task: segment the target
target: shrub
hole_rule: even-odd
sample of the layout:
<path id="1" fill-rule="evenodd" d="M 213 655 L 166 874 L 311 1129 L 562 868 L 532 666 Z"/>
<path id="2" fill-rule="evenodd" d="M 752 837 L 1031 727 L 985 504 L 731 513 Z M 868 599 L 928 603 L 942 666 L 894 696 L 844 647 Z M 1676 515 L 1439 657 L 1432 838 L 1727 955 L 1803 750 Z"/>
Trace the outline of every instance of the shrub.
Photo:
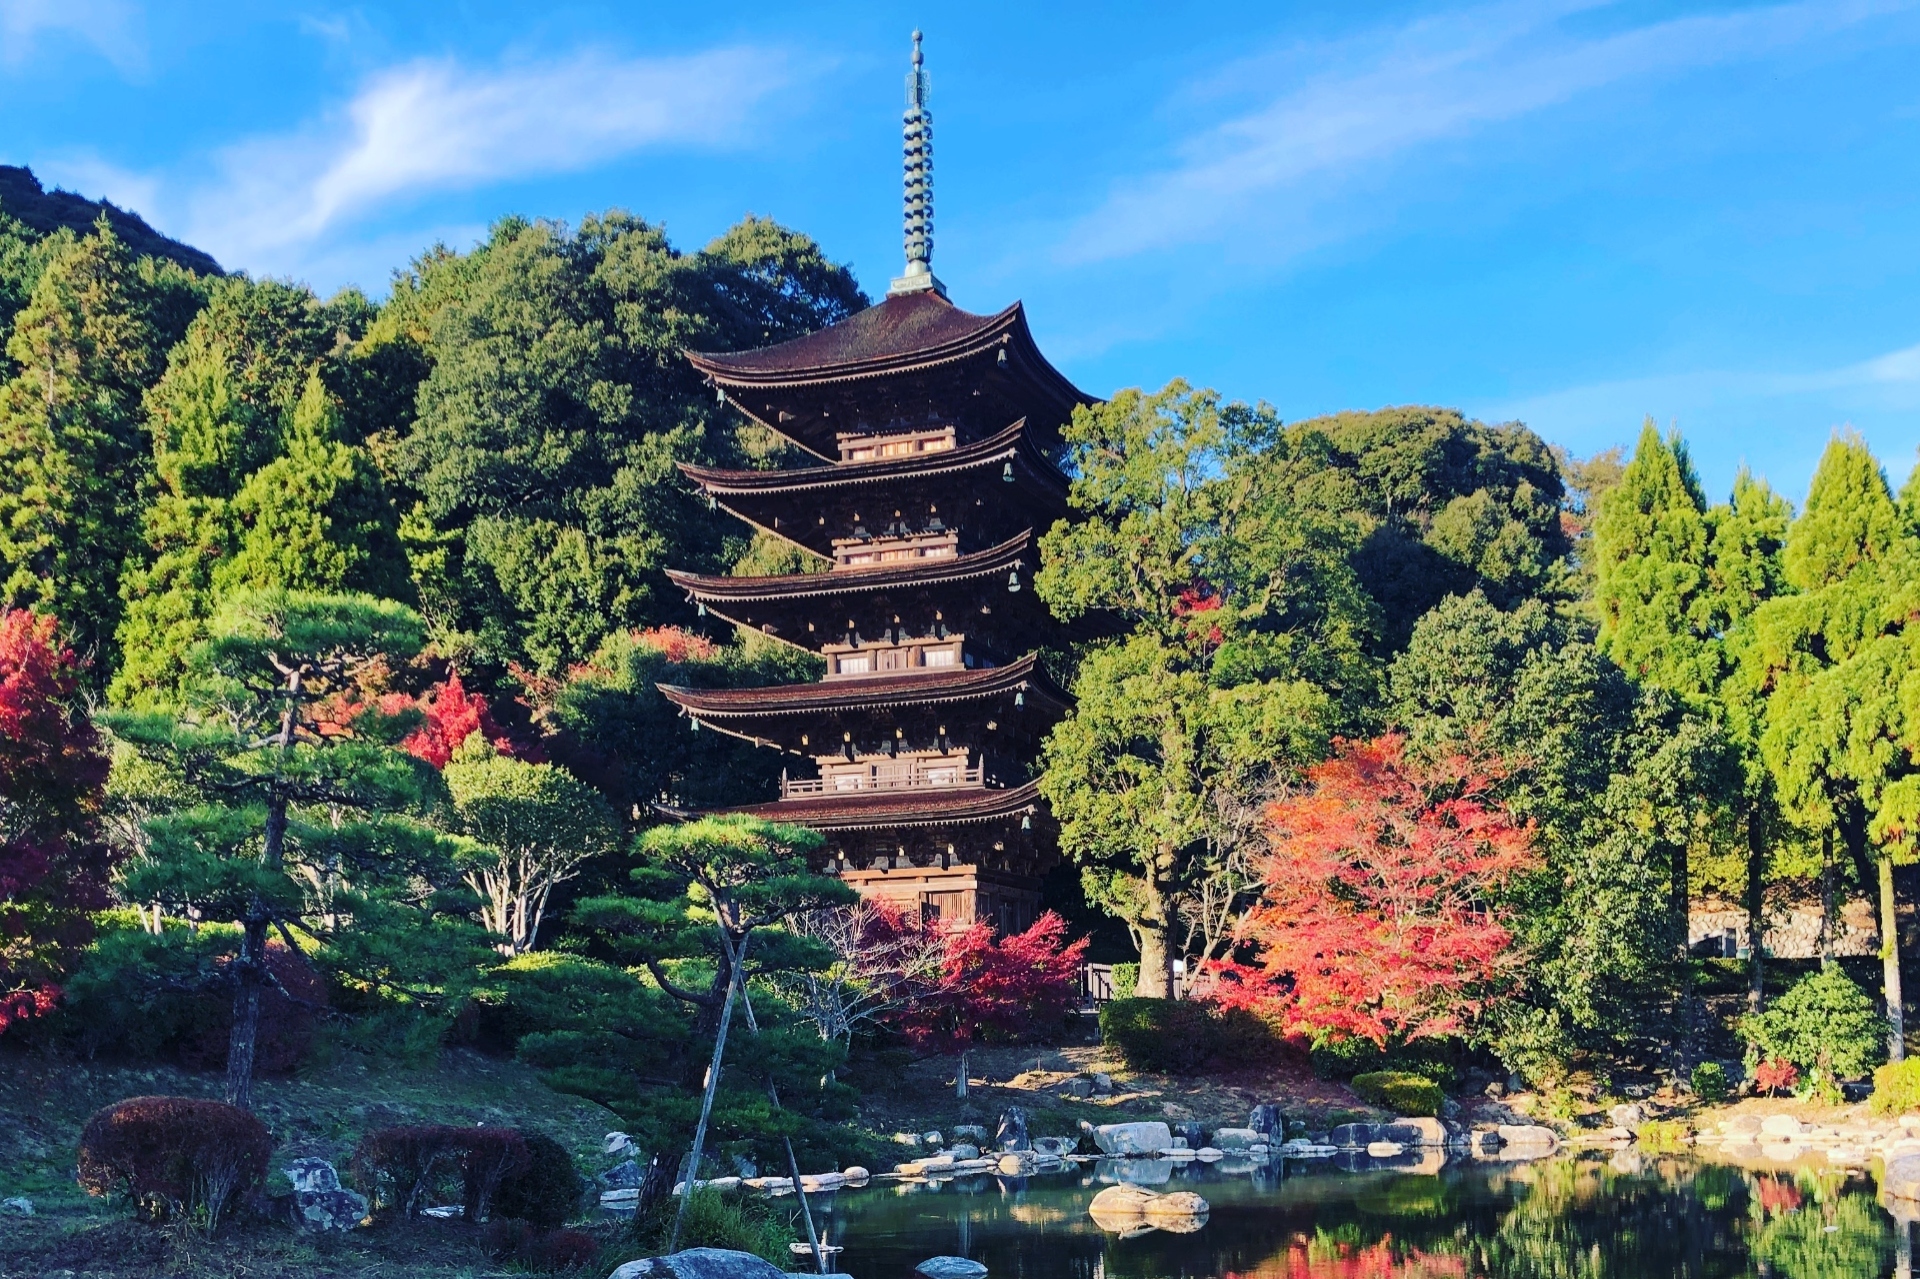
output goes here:
<path id="1" fill-rule="evenodd" d="M 498 1127 L 461 1129 L 461 1164 L 464 1217 L 470 1221 L 484 1221 L 490 1216 L 494 1199 L 501 1185 L 506 1179 L 524 1174 L 532 1164 L 527 1142 L 517 1130 Z"/>
<path id="2" fill-rule="evenodd" d="M 1454 1081 L 1456 1074 L 1455 1061 L 1460 1047 L 1457 1040 L 1429 1037 L 1384 1048 L 1365 1038 L 1357 1036 L 1334 1037 L 1322 1034 L 1309 1049 L 1309 1062 L 1315 1074 L 1322 1079 L 1350 1080 L 1359 1074 L 1386 1071 L 1417 1074 L 1445 1087 Z"/>
<path id="3" fill-rule="evenodd" d="M 1421 1075 L 1394 1071 L 1377 1071 L 1355 1075 L 1351 1085 L 1356 1094 L 1371 1103 L 1390 1110 L 1399 1115 L 1416 1116 L 1434 1116 L 1438 1114 L 1445 1095 L 1439 1085 Z"/>
<path id="4" fill-rule="evenodd" d="M 1903 1113 L 1920 1108 L 1920 1056 L 1881 1065 L 1874 1073 L 1874 1089 L 1871 1100 L 1873 1112 L 1887 1115 Z"/>
<path id="5" fill-rule="evenodd" d="M 136 1097 L 102 1109 L 90 1117 L 80 1140 L 78 1183 L 92 1196 L 126 1193 L 142 1216 L 154 1222 L 201 1214 L 211 1234 L 230 1203 L 262 1186 L 273 1143 L 263 1123 L 247 1112 L 214 1100 L 172 1097 Z"/>
<path id="6" fill-rule="evenodd" d="M 417 1215 L 439 1182 L 459 1166 L 469 1129 L 438 1125 L 395 1126 L 364 1135 L 350 1159 L 356 1182 L 375 1208 L 399 1208 L 407 1218 Z"/>
<path id="7" fill-rule="evenodd" d="M 1642 1124 L 1636 1131 L 1637 1148 L 1648 1153 L 1682 1153 L 1690 1146 L 1693 1135 L 1691 1128 L 1681 1120 L 1653 1120 Z"/>
<path id="8" fill-rule="evenodd" d="M 1113 964 L 1111 973 L 1112 999 L 1129 999 L 1135 997 L 1137 990 L 1140 965 L 1136 962 Z"/>
<path id="9" fill-rule="evenodd" d="M 1790 1061 L 1802 1072 L 1818 1071 L 1829 1080 L 1864 1076 L 1884 1059 L 1888 1026 L 1869 996 L 1836 965 L 1805 975 L 1763 1012 L 1741 1018 L 1738 1032 L 1761 1059 Z"/>
<path id="10" fill-rule="evenodd" d="M 1719 1062 L 1705 1061 L 1695 1066 L 1690 1077 L 1691 1087 L 1696 1097 L 1704 1103 L 1717 1104 L 1725 1100 L 1729 1092 L 1728 1079 L 1724 1068 Z"/>
<path id="11" fill-rule="evenodd" d="M 1754 1071 L 1754 1081 L 1757 1088 L 1770 1095 L 1794 1089 L 1799 1081 L 1799 1071 L 1793 1063 L 1784 1059 L 1775 1059 L 1759 1062 Z"/>
<path id="12" fill-rule="evenodd" d="M 543 1230 L 553 1230 L 563 1225 L 573 1214 L 581 1199 L 584 1185 L 567 1150 L 552 1138 L 540 1133 L 524 1132 L 522 1136 L 528 1155 L 528 1164 L 524 1170 L 502 1181 L 494 1201 L 494 1216 L 524 1220 Z"/>
<path id="13" fill-rule="evenodd" d="M 694 1190 L 688 1198 L 679 1238 L 680 1249 L 707 1247 L 750 1252 L 784 1268 L 791 1260 L 789 1246 L 795 1239 L 791 1218 L 770 1200 L 728 1195 L 706 1188 Z M 635 1215 L 636 1241 L 650 1249 L 663 1252 L 678 1208 L 678 1198 L 664 1195 L 646 1216 Z"/>
<path id="14" fill-rule="evenodd" d="M 1267 1059 L 1279 1044 L 1271 1029 L 1260 1017 L 1244 1009 L 1219 1007 L 1205 1000 L 1113 999 L 1100 1008 L 1099 1021 L 1103 1041 L 1134 1068 L 1165 1073 L 1191 1073 L 1210 1061 L 1226 1064 L 1253 1064 Z"/>

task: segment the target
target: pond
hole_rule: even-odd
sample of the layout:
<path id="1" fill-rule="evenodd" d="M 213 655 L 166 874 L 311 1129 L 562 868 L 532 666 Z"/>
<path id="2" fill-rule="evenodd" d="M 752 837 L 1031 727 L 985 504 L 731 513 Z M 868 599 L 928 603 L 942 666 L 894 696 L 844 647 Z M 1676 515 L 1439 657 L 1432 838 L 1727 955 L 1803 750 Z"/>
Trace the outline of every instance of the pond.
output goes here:
<path id="1" fill-rule="evenodd" d="M 1460 1163 L 1427 1173 L 1343 1168 L 1328 1160 L 1233 1166 L 1120 1167 L 1113 1160 L 1031 1178 L 974 1177 L 939 1183 L 902 1183 L 811 1198 L 827 1239 L 844 1247 L 837 1268 L 857 1279 L 914 1279 L 913 1266 L 932 1255 L 962 1255 L 986 1264 L 991 1279 L 1432 1279 L 1487 1276 L 1505 1279 L 1717 1279 L 1721 1276 L 1776 1276 L 1780 1279 L 1863 1279 L 1907 1273 L 1900 1228 L 1876 1200 L 1871 1178 L 1822 1168 L 1755 1171 L 1693 1160 L 1628 1154 L 1558 1158 L 1529 1164 Z M 1102 1232 L 1087 1215 L 1092 1196 L 1121 1178 L 1160 1181 L 1155 1190 L 1197 1190 L 1211 1205 L 1210 1218 L 1196 1233 L 1122 1236 Z"/>

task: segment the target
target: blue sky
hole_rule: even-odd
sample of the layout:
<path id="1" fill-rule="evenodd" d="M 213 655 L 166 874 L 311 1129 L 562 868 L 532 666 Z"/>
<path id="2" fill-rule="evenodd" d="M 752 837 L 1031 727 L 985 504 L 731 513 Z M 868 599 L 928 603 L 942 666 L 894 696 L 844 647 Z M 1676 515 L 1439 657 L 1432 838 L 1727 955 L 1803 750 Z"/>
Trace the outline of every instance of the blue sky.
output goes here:
<path id="1" fill-rule="evenodd" d="M 129 206 L 234 268 L 383 293 L 389 272 L 436 239 L 463 246 L 508 212 L 567 218 L 616 205 L 664 223 L 678 244 L 693 248 L 750 210 L 812 233 L 876 295 L 899 268 L 898 133 L 909 30 L 925 27 L 935 120 L 937 269 L 960 306 L 989 311 L 1022 297 L 1045 349 L 1092 392 L 1182 377 L 1301 416 L 1404 402 L 1449 403 L 1490 421 L 1518 418 L 1580 455 L 1631 438 L 1646 414 L 1686 434 L 1710 490 L 1722 495 L 1742 460 L 1797 498 L 1833 429 L 1857 426 L 1901 483 L 1920 442 L 1920 9 L 1909 3 L 1694 3 L 966 5 L 521 4 L 247 5 L 96 0 L 0 0 L 0 162 L 31 164 L 45 180 Z"/>

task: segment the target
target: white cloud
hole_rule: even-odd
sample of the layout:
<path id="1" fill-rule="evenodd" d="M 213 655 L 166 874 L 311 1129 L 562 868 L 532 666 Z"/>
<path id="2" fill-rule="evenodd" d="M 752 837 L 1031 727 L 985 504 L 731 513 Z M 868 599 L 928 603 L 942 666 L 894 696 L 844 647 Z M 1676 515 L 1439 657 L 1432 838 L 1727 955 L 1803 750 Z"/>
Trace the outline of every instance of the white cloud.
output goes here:
<path id="1" fill-rule="evenodd" d="M 137 7 L 125 0 L 0 0 L 0 63 L 10 68 L 20 66 L 35 50 L 43 33 L 65 33 L 88 43 L 124 73 L 137 72 L 145 67 L 146 51 L 142 17 Z"/>
<path id="2" fill-rule="evenodd" d="M 1223 70 L 1210 86 L 1194 86 L 1184 99 L 1245 95 L 1247 87 L 1289 78 L 1289 85 L 1243 113 L 1207 127 L 1179 144 L 1176 164 L 1118 182 L 1104 203 L 1074 226 L 1063 255 L 1081 261 L 1117 258 L 1188 242 L 1239 235 L 1261 240 L 1266 223 L 1283 222 L 1300 234 L 1301 211 L 1412 151 L 1552 107 L 1612 83 L 1760 56 L 1907 5 L 1901 0 L 1825 0 L 1679 18 L 1596 34 L 1577 34 L 1565 20 L 1572 12 L 1606 7 L 1595 3 L 1520 1 L 1434 17 L 1330 44 L 1284 48 Z"/>
<path id="3" fill-rule="evenodd" d="M 582 169 L 646 147 L 739 145 L 757 103 L 789 79 L 783 58 L 766 50 L 732 48 L 679 57 L 619 59 L 598 53 L 482 69 L 447 60 L 414 61 L 373 75 L 340 112 L 288 135 L 256 137 L 231 146 L 217 157 L 217 177 L 187 201 L 186 237 L 227 263 L 278 269 L 333 233 L 380 210 L 424 193 Z"/>

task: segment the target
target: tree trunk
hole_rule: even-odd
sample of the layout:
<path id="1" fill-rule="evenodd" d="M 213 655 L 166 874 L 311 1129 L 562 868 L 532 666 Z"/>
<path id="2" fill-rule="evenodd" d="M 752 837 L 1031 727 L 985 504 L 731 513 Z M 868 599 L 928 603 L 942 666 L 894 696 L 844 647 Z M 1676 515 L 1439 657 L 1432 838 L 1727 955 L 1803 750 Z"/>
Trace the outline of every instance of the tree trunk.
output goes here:
<path id="1" fill-rule="evenodd" d="M 251 898 L 243 927 L 241 946 L 232 968 L 237 983 L 226 1071 L 225 1095 L 228 1103 L 245 1110 L 251 1110 L 251 1086 L 258 1031 L 260 991 L 267 984 L 266 947 L 272 916 L 266 904 L 256 895 Z M 263 864 L 276 869 L 282 864 L 287 823 L 287 800 L 277 789 L 270 793 L 262 857 Z"/>
<path id="2" fill-rule="evenodd" d="M 1168 897 L 1156 875 L 1150 869 L 1142 881 L 1145 909 L 1135 925 L 1140 947 L 1140 962 L 1135 997 L 1174 999 L 1172 930 Z"/>
<path id="3" fill-rule="evenodd" d="M 1689 854 L 1685 843 L 1677 843 L 1674 849 L 1671 872 L 1672 880 L 1670 887 L 1670 908 L 1677 941 L 1678 957 L 1683 964 L 1690 959 L 1690 883 Z"/>
<path id="4" fill-rule="evenodd" d="M 1883 979 L 1889 1024 L 1889 1059 L 1894 1062 L 1904 1060 L 1904 1012 L 1893 866 L 1890 857 L 1883 855 L 1878 860 L 1878 878 Z"/>
<path id="5" fill-rule="evenodd" d="M 1833 931 L 1834 905 L 1832 835 L 1829 830 L 1823 834 L 1821 882 L 1820 959 L 1822 970 L 1831 968 L 1834 961 L 1832 935 Z"/>
<path id="6" fill-rule="evenodd" d="M 742 983 L 735 979 L 741 968 L 728 964 L 728 982 L 717 1022 L 713 1052 L 704 1083 L 702 1102 L 687 1166 L 682 1179 L 682 1190 L 667 1250 L 669 1254 L 676 1249 L 687 1203 L 690 1198 L 704 1152 L 704 1142 L 712 1106 L 720 1079 L 728 1029 L 736 999 L 741 992 Z M 743 936 L 739 948 L 740 959 L 744 962 L 748 938 Z M 722 943 L 722 961 L 732 958 L 724 937 Z"/>
<path id="7" fill-rule="evenodd" d="M 1764 906 L 1765 863 L 1764 825 L 1760 810 L 1757 805 L 1748 815 L 1748 857 L 1746 897 L 1750 959 L 1749 1013 L 1761 1012 L 1764 996 L 1764 950 L 1763 941 L 1765 929 Z"/>

